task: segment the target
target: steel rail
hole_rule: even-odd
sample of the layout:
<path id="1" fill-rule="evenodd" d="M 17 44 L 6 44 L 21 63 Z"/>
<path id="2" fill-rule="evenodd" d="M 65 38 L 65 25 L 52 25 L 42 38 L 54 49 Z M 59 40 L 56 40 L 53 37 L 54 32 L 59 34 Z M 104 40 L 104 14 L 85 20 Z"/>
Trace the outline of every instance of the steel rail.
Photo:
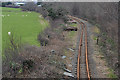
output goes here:
<path id="1" fill-rule="evenodd" d="M 77 65 L 77 79 L 79 80 L 80 78 L 80 61 L 81 49 L 82 44 L 83 32 L 83 24 L 81 24 L 82 28 L 81 36 L 79 46 L 78 58 L 77 62 L 78 60 Z"/>
<path id="2" fill-rule="evenodd" d="M 77 80 L 80 80 L 80 63 L 81 49 L 82 44 L 83 32 L 84 31 L 83 28 L 86 28 L 85 29 L 85 56 L 86 60 L 85 58 L 86 62 L 86 68 L 88 80 L 90 80 L 91 76 L 90 78 L 90 71 L 88 61 L 88 50 L 87 37 L 87 31 L 86 24 L 85 23 L 80 21 L 80 19 L 69 15 L 67 16 L 75 20 L 80 24 L 82 25 L 82 30 L 81 35 L 79 47 L 78 57 L 77 62 Z M 84 24 L 84 27 L 83 26 Z"/>
<path id="3" fill-rule="evenodd" d="M 90 73 L 88 61 L 88 50 L 87 37 L 87 33 L 86 24 L 84 24 L 85 26 L 85 43 L 86 55 L 86 64 L 87 76 L 89 80 L 90 80 Z"/>

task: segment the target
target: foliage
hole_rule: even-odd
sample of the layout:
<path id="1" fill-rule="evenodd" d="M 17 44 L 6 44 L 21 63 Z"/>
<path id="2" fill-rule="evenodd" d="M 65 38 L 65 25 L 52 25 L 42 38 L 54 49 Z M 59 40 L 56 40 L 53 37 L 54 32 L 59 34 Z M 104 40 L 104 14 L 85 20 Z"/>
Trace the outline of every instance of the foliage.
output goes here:
<path id="1" fill-rule="evenodd" d="M 2 57 L 3 61 L 3 65 L 2 66 L 7 68 L 3 69 L 3 74 L 6 74 L 6 71 L 10 71 L 10 75 L 14 77 L 16 76 L 16 75 L 19 71 L 22 65 L 21 64 L 22 60 L 24 60 L 24 59 L 21 55 L 20 57 L 20 53 L 19 55 L 20 51 L 22 48 L 21 38 L 16 36 L 12 33 L 12 34 L 9 35 L 9 42 L 7 43 L 7 47 L 6 45 L 4 52 L 3 50 L 3 59 Z"/>
<path id="2" fill-rule="evenodd" d="M 78 7 L 77 3 L 75 3 L 72 8 L 72 14 L 74 15 L 78 15 L 79 13 L 79 5 Z"/>
<path id="3" fill-rule="evenodd" d="M 34 61 L 30 59 L 31 60 L 24 60 L 22 63 L 22 71 L 25 72 L 26 70 L 30 70 L 33 69 L 34 65 L 35 65 Z"/>
<path id="4" fill-rule="evenodd" d="M 8 61 L 13 60 L 15 59 L 13 58 L 17 58 L 13 56 L 17 56 L 21 47 L 22 43 L 21 45 L 21 37 L 16 37 L 13 33 L 8 36 L 9 38 L 8 39 L 8 43 L 5 43 L 8 45 L 4 48 L 6 49 L 2 52 L 4 52 L 3 56 L 4 56 L 3 60 L 5 57 L 5 61 L 7 59 L 11 59 Z"/>
<path id="5" fill-rule="evenodd" d="M 41 5 L 43 3 L 41 2 L 37 2 L 37 5 Z"/>
<path id="6" fill-rule="evenodd" d="M 41 32 L 38 36 L 38 40 L 41 46 L 46 46 L 48 43 L 48 39 L 41 35 Z"/>
<path id="7" fill-rule="evenodd" d="M 97 37 L 95 36 L 92 38 L 95 40 L 97 40 Z"/>
<path id="8" fill-rule="evenodd" d="M 20 53 L 22 52 L 23 48 L 22 49 L 23 45 L 21 42 L 21 38 L 20 37 L 16 37 L 15 34 L 11 34 L 10 36 L 9 34 L 9 43 L 7 44 L 7 48 L 6 46 L 4 53 L 3 51 L 3 67 L 6 69 L 3 70 L 3 74 L 6 75 L 8 70 L 10 75 L 10 77 L 15 77 L 19 74 L 24 73 L 26 71 L 32 70 L 34 66 L 34 64 L 35 64 L 33 60 L 29 59 L 28 60 L 23 57 Z"/>
<path id="9" fill-rule="evenodd" d="M 23 6 L 21 7 L 23 11 L 35 11 L 36 10 L 37 4 L 36 4 L 33 2 L 28 2 Z"/>
<path id="10" fill-rule="evenodd" d="M 73 27 L 77 27 L 77 24 L 75 23 L 70 23 L 69 26 Z"/>
<path id="11" fill-rule="evenodd" d="M 13 3 L 11 2 L 2 2 L 2 7 L 5 7 L 7 5 L 11 5 Z"/>
<path id="12" fill-rule="evenodd" d="M 113 73 L 115 72 L 111 69 L 108 69 L 109 73 L 107 76 L 110 78 L 119 78 Z"/>
<path id="13" fill-rule="evenodd" d="M 60 18 L 61 18 L 65 19 L 65 15 L 68 14 L 67 10 L 66 9 L 61 7 L 57 8 L 53 7 L 53 4 L 44 4 L 42 5 L 43 11 L 47 11 L 48 12 L 48 16 L 49 16 L 54 20 Z"/>
<path id="14" fill-rule="evenodd" d="M 37 3 L 43 5 L 40 7 L 37 6 L 33 3 L 29 3 L 31 2 L 28 3 L 22 7 L 22 10 L 25 11 L 35 11 L 41 13 L 44 18 L 48 16 L 52 18 L 52 20 L 54 20 L 60 18 L 64 20 L 66 23 L 67 19 L 67 18 L 64 16 L 68 14 L 68 11 L 65 9 L 61 7 L 60 7 L 56 9 L 53 7 L 53 4 L 47 4 Z M 31 7 L 31 5 L 32 5 L 32 6 Z"/>
<path id="15" fill-rule="evenodd" d="M 61 8 L 59 8 L 56 10 L 53 8 L 49 8 L 47 9 L 48 13 L 48 17 L 49 15 L 53 20 L 59 18 L 66 18 L 64 17 L 67 13 L 67 11 L 63 8 L 59 7 Z"/>
<path id="16" fill-rule="evenodd" d="M 58 18 L 58 16 L 54 9 L 52 8 L 50 8 L 46 11 L 48 11 L 48 16 L 50 16 L 53 20 L 57 18 Z"/>

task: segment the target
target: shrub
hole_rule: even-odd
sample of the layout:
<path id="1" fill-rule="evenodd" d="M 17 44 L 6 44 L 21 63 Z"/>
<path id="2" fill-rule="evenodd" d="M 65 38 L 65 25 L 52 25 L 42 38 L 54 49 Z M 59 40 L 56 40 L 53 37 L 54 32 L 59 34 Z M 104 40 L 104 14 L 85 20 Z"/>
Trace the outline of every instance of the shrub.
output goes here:
<path id="1" fill-rule="evenodd" d="M 5 7 L 7 5 L 12 5 L 12 3 L 10 2 L 2 2 L 2 7 Z"/>
<path id="2" fill-rule="evenodd" d="M 47 10 L 48 14 L 48 16 L 49 16 L 54 20 L 60 18 L 66 19 L 64 18 L 63 17 L 67 14 L 68 14 L 67 10 L 61 7 L 57 8 L 55 8 L 51 5 L 53 4 L 43 4 L 42 6 L 43 10 Z"/>
<path id="3" fill-rule="evenodd" d="M 22 46 L 21 39 L 20 37 L 16 37 L 16 36 L 12 34 L 10 35 L 9 36 L 9 42 L 7 43 L 7 47 L 5 47 L 5 50 L 3 52 L 3 65 L 2 65 L 4 68 L 2 72 L 4 73 L 2 74 L 7 74 L 9 70 L 10 76 L 14 77 L 18 74 L 20 69 L 21 69 L 21 64 L 23 63 L 21 63 L 24 59 L 21 55 L 20 57 L 20 53 L 19 55 Z"/>
<path id="4" fill-rule="evenodd" d="M 41 5 L 43 3 L 41 2 L 37 2 L 37 5 Z"/>
<path id="5" fill-rule="evenodd" d="M 23 11 L 35 11 L 37 7 L 37 5 L 36 4 L 32 2 L 29 2 L 25 4 L 25 5 L 21 7 Z"/>
<path id="6" fill-rule="evenodd" d="M 75 3 L 72 8 L 72 14 L 74 15 L 78 15 L 79 13 L 79 6 Z"/>
<path id="7" fill-rule="evenodd" d="M 53 20 L 57 18 L 58 18 L 58 16 L 56 12 L 53 8 L 49 8 L 47 9 L 48 13 L 48 17 L 49 15 Z"/>
<path id="8" fill-rule="evenodd" d="M 48 38 L 43 37 L 40 33 L 38 36 L 38 41 L 39 41 L 41 46 L 46 46 L 48 43 Z"/>
<path id="9" fill-rule="evenodd" d="M 32 70 L 35 64 L 33 60 L 29 59 L 31 60 L 25 60 L 22 62 L 22 66 L 23 72 L 24 72 L 28 70 L 30 70 L 28 71 Z"/>

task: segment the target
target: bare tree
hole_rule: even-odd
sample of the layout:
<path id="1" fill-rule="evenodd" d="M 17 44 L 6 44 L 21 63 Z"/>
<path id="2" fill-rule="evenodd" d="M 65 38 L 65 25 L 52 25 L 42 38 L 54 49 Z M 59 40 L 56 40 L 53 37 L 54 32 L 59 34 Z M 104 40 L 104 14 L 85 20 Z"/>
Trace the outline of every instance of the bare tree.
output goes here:
<path id="1" fill-rule="evenodd" d="M 25 11 L 35 11 L 37 7 L 37 6 L 38 5 L 33 2 L 28 2 L 22 7 L 21 8 Z"/>
<path id="2" fill-rule="evenodd" d="M 78 15 L 79 13 L 79 7 L 77 3 L 74 3 L 73 8 L 72 6 L 72 11 L 73 15 Z"/>

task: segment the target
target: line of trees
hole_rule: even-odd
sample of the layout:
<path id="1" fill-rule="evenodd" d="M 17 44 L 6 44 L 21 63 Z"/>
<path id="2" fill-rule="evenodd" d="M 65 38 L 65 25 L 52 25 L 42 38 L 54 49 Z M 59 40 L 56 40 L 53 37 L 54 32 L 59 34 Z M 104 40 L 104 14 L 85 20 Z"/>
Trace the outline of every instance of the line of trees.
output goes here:
<path id="1" fill-rule="evenodd" d="M 2 2 L 2 7 L 4 7 L 8 5 L 12 5 L 12 2 Z"/>
<path id="2" fill-rule="evenodd" d="M 52 18 L 53 20 L 59 18 L 64 18 L 66 14 L 68 14 L 67 10 L 60 6 L 59 7 L 55 9 L 53 4 L 49 3 L 43 3 L 39 2 L 36 4 L 32 2 L 28 2 L 25 6 L 21 7 L 23 11 L 35 11 L 40 13 L 44 16 L 42 17 L 47 17 L 48 16 Z M 36 5 L 42 5 L 40 7 Z"/>

